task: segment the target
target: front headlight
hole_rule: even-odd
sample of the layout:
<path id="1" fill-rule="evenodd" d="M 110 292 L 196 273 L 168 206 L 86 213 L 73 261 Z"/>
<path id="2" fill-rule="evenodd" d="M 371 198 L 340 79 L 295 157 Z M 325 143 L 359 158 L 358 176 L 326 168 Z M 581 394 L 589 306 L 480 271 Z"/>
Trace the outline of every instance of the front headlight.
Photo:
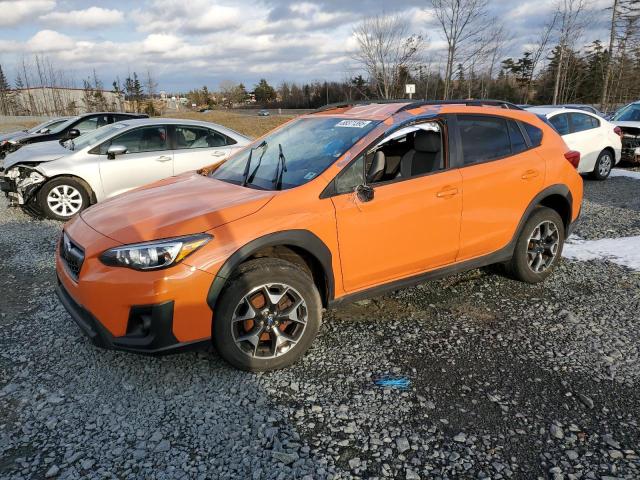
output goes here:
<path id="1" fill-rule="evenodd" d="M 100 260 L 106 265 L 120 267 L 126 267 L 138 270 L 154 270 L 168 267 L 178 263 L 210 241 L 213 237 L 207 234 L 192 235 L 117 247 L 106 251 L 100 256 Z"/>

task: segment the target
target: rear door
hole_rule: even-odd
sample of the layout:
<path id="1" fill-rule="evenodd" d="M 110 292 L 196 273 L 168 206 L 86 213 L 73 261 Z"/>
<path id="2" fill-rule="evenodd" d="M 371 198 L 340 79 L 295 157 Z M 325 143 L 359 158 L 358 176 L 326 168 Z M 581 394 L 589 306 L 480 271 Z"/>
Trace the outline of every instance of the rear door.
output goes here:
<path id="1" fill-rule="evenodd" d="M 532 200 L 542 189 L 545 172 L 545 163 L 528 143 L 518 122 L 503 117 L 487 115 L 466 115 L 458 114 L 457 119 L 462 158 L 462 177 L 463 205 L 459 251 L 457 261 L 464 261 L 492 253 L 507 245 L 511 240 L 526 209 Z"/>
<path id="2" fill-rule="evenodd" d="M 169 149 L 167 125 L 154 125 L 135 128 L 116 136 L 100 145 L 100 173 L 105 197 L 116 195 L 136 187 L 169 177 L 173 175 L 173 152 Z M 110 145 L 121 145 L 127 148 L 127 152 L 112 159 L 107 158 L 107 151 Z"/>
<path id="3" fill-rule="evenodd" d="M 197 170 L 206 166 L 217 164 L 226 159 L 237 148 L 235 140 L 213 129 L 202 126 L 188 125 L 176 125 L 173 127 L 175 137 L 174 146 L 174 155 L 173 170 L 175 175 L 188 171 Z"/>

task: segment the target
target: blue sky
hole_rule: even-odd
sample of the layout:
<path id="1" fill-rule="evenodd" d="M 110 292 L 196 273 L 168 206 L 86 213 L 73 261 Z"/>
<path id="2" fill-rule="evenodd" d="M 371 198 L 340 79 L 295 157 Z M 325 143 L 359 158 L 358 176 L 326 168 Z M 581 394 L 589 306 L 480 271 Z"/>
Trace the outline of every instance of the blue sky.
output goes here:
<path id="1" fill-rule="evenodd" d="M 205 85 L 215 90 L 222 81 L 244 82 L 249 88 L 264 76 L 272 85 L 283 81 L 342 80 L 358 72 L 351 57 L 355 44 L 352 36 L 353 28 L 366 14 L 399 13 L 411 22 L 411 32 L 428 37 L 425 62 L 430 59 L 435 66 L 442 60 L 443 43 L 435 24 L 428 0 L 303 0 L 180 0 L 97 1 L 85 0 L 0 0 L 0 64 L 12 82 L 22 61 L 31 63 L 35 54 L 47 57 L 57 69 L 64 70 L 66 81 L 79 85 L 94 69 L 106 87 L 118 76 L 123 79 L 133 70 L 144 75 L 148 70 L 163 90 L 178 91 Z M 534 44 L 542 25 L 547 21 L 558 0 L 495 0 L 490 2 L 490 13 L 503 22 L 511 37 L 504 56 L 517 56 L 529 45 Z M 590 13 L 582 38 L 575 40 L 578 47 L 597 39 L 606 40 L 607 7 L 612 0 L 588 0 Z"/>

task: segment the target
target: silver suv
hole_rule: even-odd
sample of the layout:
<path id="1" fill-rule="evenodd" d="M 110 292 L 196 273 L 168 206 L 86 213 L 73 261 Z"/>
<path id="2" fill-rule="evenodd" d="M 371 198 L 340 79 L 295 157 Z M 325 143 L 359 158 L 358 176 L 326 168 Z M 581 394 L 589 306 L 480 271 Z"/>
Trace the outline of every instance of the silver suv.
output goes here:
<path id="1" fill-rule="evenodd" d="M 64 141 L 52 141 L 27 145 L 5 157 L 4 170 L 0 177 L 0 187 L 14 205 L 19 205 L 38 215 L 65 221 L 92 204 L 142 185 L 183 173 L 219 163 L 250 142 L 248 138 L 230 129 L 212 123 L 177 119 L 156 118 L 152 119 L 127 120 L 105 126 L 75 138 Z"/>

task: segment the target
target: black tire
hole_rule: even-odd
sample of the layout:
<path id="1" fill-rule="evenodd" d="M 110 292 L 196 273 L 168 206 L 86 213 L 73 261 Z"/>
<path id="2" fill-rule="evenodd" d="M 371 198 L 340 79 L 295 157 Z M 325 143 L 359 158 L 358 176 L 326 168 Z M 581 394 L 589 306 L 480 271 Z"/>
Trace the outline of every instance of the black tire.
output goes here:
<path id="1" fill-rule="evenodd" d="M 600 181 L 604 181 L 608 178 L 615 163 L 615 158 L 611 151 L 606 149 L 600 153 L 598 158 L 595 164 L 593 172 L 591 173 L 591 177 L 596 180 Z"/>
<path id="2" fill-rule="evenodd" d="M 515 279 L 528 283 L 537 283 L 546 279 L 560 260 L 565 239 L 565 231 L 564 224 L 560 216 L 556 211 L 546 207 L 537 207 L 526 222 L 517 240 L 512 259 L 506 264 L 507 272 Z M 555 255 L 552 255 L 551 240 L 538 245 L 536 240 L 530 241 L 536 228 L 545 222 L 549 222 L 555 227 L 557 234 L 557 244 L 555 250 Z M 538 264 L 540 257 L 545 265 L 541 266 L 542 270 L 536 271 Z M 540 255 L 530 253 L 530 251 L 537 251 Z M 542 252 L 538 251 L 541 247 L 546 249 Z M 548 251 L 543 245 L 548 245 Z M 551 234 L 550 239 L 555 236 Z"/>
<path id="3" fill-rule="evenodd" d="M 259 258 L 243 264 L 229 281 L 222 292 L 214 313 L 212 329 L 212 338 L 214 346 L 224 360 L 236 368 L 249 371 L 267 371 L 280 369 L 289 366 L 302 357 L 310 346 L 321 325 L 322 305 L 320 295 L 310 274 L 292 263 L 277 258 Z M 258 290 L 258 305 L 253 304 L 255 316 L 247 312 L 248 302 L 246 298 L 253 290 L 267 284 L 289 286 L 291 294 L 301 298 L 305 302 L 295 310 L 297 318 L 300 312 L 306 317 L 306 323 L 289 322 L 285 320 L 278 326 L 273 326 L 271 318 L 264 313 L 270 306 L 260 306 L 260 298 L 267 302 L 267 297 Z M 276 329 L 283 330 L 292 338 L 297 336 L 297 343 L 282 345 L 286 350 L 274 357 L 266 358 L 262 356 L 277 350 L 274 335 Z M 259 339 L 256 346 L 249 341 L 236 342 L 244 335 Z M 256 320 L 232 321 L 244 315 Z M 290 298 L 282 297 L 277 304 L 289 301 L 293 304 Z M 246 314 L 237 315 L 244 309 Z M 259 332 L 253 335 L 246 335 L 252 332 Z M 276 323 L 280 317 L 275 315 Z M 264 328 L 272 329 L 265 332 Z"/>
<path id="4" fill-rule="evenodd" d="M 43 185 L 40 189 L 37 195 L 37 202 L 40 209 L 45 217 L 57 220 L 64 221 L 68 220 L 85 209 L 90 205 L 90 198 L 86 184 L 82 181 L 76 178 L 70 177 L 56 177 Z M 57 194 L 61 189 L 68 192 L 72 192 L 67 199 L 63 199 L 57 204 L 51 204 L 49 200 L 52 193 Z"/>

